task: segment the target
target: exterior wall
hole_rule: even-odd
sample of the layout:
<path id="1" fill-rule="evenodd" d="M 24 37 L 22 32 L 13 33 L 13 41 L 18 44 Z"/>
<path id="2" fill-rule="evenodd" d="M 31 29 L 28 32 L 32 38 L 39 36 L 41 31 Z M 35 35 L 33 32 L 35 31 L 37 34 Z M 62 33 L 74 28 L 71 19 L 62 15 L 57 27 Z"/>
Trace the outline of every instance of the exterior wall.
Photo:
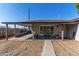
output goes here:
<path id="1" fill-rule="evenodd" d="M 69 24 L 68 23 L 67 27 L 66 31 L 67 29 L 66 34 L 67 38 L 71 39 L 75 39 L 76 29 L 77 25 L 75 24 Z"/>
<path id="2" fill-rule="evenodd" d="M 61 25 L 58 24 L 35 24 L 34 26 L 34 30 L 32 30 L 36 33 L 34 34 L 40 34 L 40 26 L 53 26 L 54 28 L 54 30 L 52 34 L 55 35 L 57 34 L 61 36 Z M 58 27 L 56 26 L 58 25 Z"/>
<path id="3" fill-rule="evenodd" d="M 36 28 L 35 33 L 36 34 L 40 33 L 39 32 L 39 25 L 38 24 L 34 27 Z"/>
<path id="4" fill-rule="evenodd" d="M 56 27 L 58 26 L 54 26 L 54 34 L 53 32 L 54 35 L 57 34 L 61 36 L 61 26 Z"/>
<path id="5" fill-rule="evenodd" d="M 68 37 L 66 36 L 67 32 L 66 34 L 67 31 L 66 28 L 66 24 L 63 25 L 64 34 L 64 38 Z"/>
<path id="6" fill-rule="evenodd" d="M 79 41 L 79 24 L 77 25 L 76 26 L 76 31 L 75 40 Z"/>
<path id="7" fill-rule="evenodd" d="M 76 27 L 77 27 L 77 25 L 74 24 L 65 24 L 63 25 L 63 29 L 64 29 L 64 38 L 73 39 L 75 37 L 73 36 L 73 32 L 76 32 Z M 45 25 L 45 26 L 54 26 L 54 32 L 53 32 L 53 35 L 57 34 L 61 36 L 61 25 L 58 25 L 58 24 L 49 24 L 47 25 L 47 24 L 36 24 L 34 25 L 34 32 L 35 32 L 35 34 L 40 34 L 40 26 L 44 26 Z M 78 36 L 78 32 L 76 36 L 76 40 Z M 57 25 L 58 25 L 58 28 Z M 79 27 L 79 26 L 78 26 Z M 79 30 L 79 29 L 78 30 Z M 79 32 L 79 31 L 78 31 Z"/>
<path id="8" fill-rule="evenodd" d="M 39 24 L 34 24 L 32 27 L 32 29 L 35 34 L 39 34 Z"/>

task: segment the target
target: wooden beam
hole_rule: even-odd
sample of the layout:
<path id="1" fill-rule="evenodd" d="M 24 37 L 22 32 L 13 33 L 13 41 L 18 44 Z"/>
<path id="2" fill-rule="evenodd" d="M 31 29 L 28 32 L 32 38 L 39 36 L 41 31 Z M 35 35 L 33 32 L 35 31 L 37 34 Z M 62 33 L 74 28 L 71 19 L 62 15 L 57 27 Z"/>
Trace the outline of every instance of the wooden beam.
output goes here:
<path id="1" fill-rule="evenodd" d="M 64 40 L 64 28 L 62 23 L 61 35 L 61 39 Z"/>
<path id="2" fill-rule="evenodd" d="M 14 37 L 16 37 L 16 24 L 14 24 Z"/>
<path id="3" fill-rule="evenodd" d="M 62 29 L 62 41 L 64 38 L 64 31 Z"/>
<path id="4" fill-rule="evenodd" d="M 34 27 L 34 24 L 32 24 L 32 34 L 35 35 L 34 29 L 35 31 Z M 34 39 L 34 36 L 31 38 Z"/>
<path id="5" fill-rule="evenodd" d="M 30 26 L 28 26 L 29 31 L 30 30 Z"/>
<path id="6" fill-rule="evenodd" d="M 6 40 L 8 40 L 8 24 L 6 24 L 6 29 L 5 27 L 6 31 Z"/>

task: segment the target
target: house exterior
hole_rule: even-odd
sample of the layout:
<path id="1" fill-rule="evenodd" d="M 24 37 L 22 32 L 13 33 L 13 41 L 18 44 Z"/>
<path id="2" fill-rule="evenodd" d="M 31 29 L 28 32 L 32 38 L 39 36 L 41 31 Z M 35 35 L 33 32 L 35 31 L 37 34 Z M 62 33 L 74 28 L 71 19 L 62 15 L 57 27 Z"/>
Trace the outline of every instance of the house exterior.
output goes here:
<path id="1" fill-rule="evenodd" d="M 37 35 L 38 34 L 42 34 L 51 35 L 52 36 L 52 40 L 54 36 L 58 36 L 59 38 L 60 39 L 65 40 L 63 39 L 68 39 L 79 40 L 79 20 L 77 19 L 73 20 L 68 20 L 70 21 L 62 20 L 35 20 L 23 22 L 3 22 L 1 23 L 6 24 L 6 39 L 8 39 L 7 33 L 8 29 L 8 25 L 10 24 L 14 24 L 14 37 L 16 33 L 16 25 L 19 24 L 17 25 L 22 25 L 26 27 L 26 26 L 31 27 L 32 33 L 32 34 Z M 55 39 L 55 38 L 54 37 L 54 39 Z"/>

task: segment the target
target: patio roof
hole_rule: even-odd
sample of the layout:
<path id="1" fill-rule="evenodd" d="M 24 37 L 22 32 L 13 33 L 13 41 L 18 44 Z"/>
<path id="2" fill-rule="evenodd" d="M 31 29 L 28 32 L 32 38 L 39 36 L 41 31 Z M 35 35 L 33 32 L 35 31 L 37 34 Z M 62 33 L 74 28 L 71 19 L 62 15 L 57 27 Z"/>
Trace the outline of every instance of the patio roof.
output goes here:
<path id="1" fill-rule="evenodd" d="M 79 23 L 79 21 L 73 21 L 61 20 L 33 20 L 29 21 L 19 22 L 2 22 L 2 24 L 6 24 L 6 40 L 8 40 L 8 24 L 14 24 L 14 36 L 15 38 L 16 30 L 16 24 L 22 25 L 25 26 L 29 25 L 30 26 L 36 24 L 63 24 L 61 25 L 66 24 L 74 24 Z M 64 35 L 63 37 L 64 31 L 63 29 L 61 32 L 62 36 L 62 41 L 64 37 Z M 62 25 L 62 27 L 63 27 L 63 26 Z"/>
<path id="2" fill-rule="evenodd" d="M 34 20 L 21 22 L 2 22 L 2 24 L 33 24 L 40 23 L 44 23 L 49 24 L 47 23 L 58 24 L 70 24 L 79 23 L 79 17 L 78 19 L 70 20 Z"/>

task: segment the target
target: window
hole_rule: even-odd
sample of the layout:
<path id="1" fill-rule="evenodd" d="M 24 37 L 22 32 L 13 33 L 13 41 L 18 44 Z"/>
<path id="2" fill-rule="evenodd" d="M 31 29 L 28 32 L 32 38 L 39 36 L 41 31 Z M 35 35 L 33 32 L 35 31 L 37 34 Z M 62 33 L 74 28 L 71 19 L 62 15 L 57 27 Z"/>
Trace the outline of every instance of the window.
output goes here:
<path id="1" fill-rule="evenodd" d="M 40 26 L 40 33 L 43 34 L 52 34 L 53 32 L 53 26 Z"/>

